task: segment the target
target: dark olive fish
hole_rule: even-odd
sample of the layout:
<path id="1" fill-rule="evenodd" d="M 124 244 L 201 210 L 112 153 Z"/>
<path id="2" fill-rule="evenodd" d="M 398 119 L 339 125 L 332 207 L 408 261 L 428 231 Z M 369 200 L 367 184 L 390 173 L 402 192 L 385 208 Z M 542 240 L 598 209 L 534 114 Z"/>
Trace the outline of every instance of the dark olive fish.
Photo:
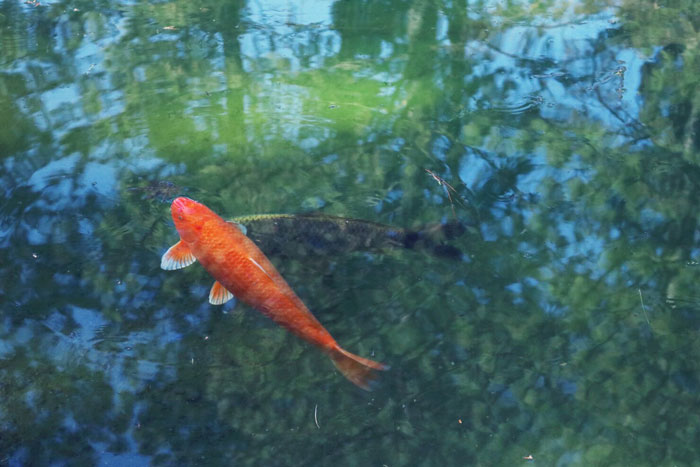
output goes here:
<path id="1" fill-rule="evenodd" d="M 462 258 L 462 251 L 446 242 L 464 234 L 467 228 L 459 222 L 432 225 L 419 230 L 405 229 L 369 221 L 319 214 L 262 214 L 235 217 L 229 221 L 239 225 L 242 231 L 267 255 L 275 256 L 303 257 L 310 254 L 321 255 L 334 255 L 358 251 L 383 251 L 399 248 L 422 250 L 437 256 L 458 259 Z"/>

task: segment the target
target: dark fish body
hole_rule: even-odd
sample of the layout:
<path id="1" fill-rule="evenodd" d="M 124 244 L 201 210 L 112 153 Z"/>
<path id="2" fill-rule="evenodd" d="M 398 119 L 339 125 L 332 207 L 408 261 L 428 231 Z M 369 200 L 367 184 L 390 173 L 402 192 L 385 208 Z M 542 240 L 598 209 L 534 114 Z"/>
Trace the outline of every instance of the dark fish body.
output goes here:
<path id="1" fill-rule="evenodd" d="M 459 222 L 432 225 L 420 230 L 405 229 L 369 221 L 319 214 L 261 214 L 235 217 L 230 221 L 238 224 L 247 236 L 256 243 L 265 254 L 295 257 L 303 257 L 310 254 L 319 255 L 334 255 L 358 251 L 385 251 L 398 248 L 422 250 L 438 256 L 459 259 L 462 255 L 461 250 L 445 242 L 462 235 L 467 229 Z"/>

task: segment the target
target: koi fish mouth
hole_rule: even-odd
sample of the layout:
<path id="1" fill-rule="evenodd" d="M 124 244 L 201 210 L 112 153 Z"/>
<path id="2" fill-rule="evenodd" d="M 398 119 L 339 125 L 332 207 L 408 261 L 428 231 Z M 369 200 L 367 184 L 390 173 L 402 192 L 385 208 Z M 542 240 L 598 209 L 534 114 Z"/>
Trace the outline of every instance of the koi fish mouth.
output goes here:
<path id="1" fill-rule="evenodd" d="M 202 226 L 206 220 L 206 216 L 208 209 L 199 203 L 186 197 L 178 197 L 171 203 L 171 214 L 177 230 L 182 240 L 189 242 L 193 241 L 196 237 L 196 231 L 201 230 Z"/>
<path id="2" fill-rule="evenodd" d="M 178 197 L 172 202 L 171 206 L 171 210 L 173 217 L 176 217 L 180 220 L 184 220 L 185 217 L 192 212 L 192 208 L 198 203 L 188 198 L 184 197 Z"/>
<path id="3" fill-rule="evenodd" d="M 188 198 L 184 197 L 178 197 L 172 202 L 172 206 L 175 208 L 179 209 L 183 209 L 194 204 L 196 204 L 196 202 Z"/>

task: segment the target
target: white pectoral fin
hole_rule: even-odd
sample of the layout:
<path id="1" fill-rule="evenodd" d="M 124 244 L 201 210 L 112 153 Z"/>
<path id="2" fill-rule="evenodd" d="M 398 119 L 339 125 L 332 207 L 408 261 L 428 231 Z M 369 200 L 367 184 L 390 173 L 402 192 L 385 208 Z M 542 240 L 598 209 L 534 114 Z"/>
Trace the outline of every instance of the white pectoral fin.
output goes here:
<path id="1" fill-rule="evenodd" d="M 215 305 L 221 305 L 225 303 L 234 298 L 234 295 L 221 284 L 220 282 L 216 281 L 213 285 L 210 291 L 209 298 L 209 303 Z"/>
<path id="2" fill-rule="evenodd" d="M 165 270 L 174 270 L 183 268 L 192 264 L 197 260 L 187 245 L 181 240 L 166 251 L 161 260 L 161 268 Z"/>
<path id="3" fill-rule="evenodd" d="M 235 221 L 228 221 L 231 223 L 235 226 L 245 235 L 247 235 L 247 229 L 245 225 Z"/>

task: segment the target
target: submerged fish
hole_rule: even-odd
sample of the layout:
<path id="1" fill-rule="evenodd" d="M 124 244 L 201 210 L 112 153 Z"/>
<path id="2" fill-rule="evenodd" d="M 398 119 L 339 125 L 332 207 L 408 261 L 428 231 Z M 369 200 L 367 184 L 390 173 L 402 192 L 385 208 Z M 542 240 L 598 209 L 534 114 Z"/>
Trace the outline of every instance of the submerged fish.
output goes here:
<path id="1" fill-rule="evenodd" d="M 178 197 L 171 204 L 171 214 L 181 239 L 162 256 L 161 267 L 167 270 L 180 269 L 198 261 L 216 280 L 209 294 L 209 301 L 213 304 L 223 304 L 235 296 L 263 313 L 293 333 L 323 350 L 346 378 L 363 389 L 370 389 L 370 385 L 377 377 L 376 371 L 388 369 L 385 365 L 353 354 L 341 348 L 329 333 L 311 313 L 278 272 L 262 251 L 238 228 L 220 217 L 204 205 L 185 197 Z"/>
<path id="2" fill-rule="evenodd" d="M 310 255 L 331 255 L 359 251 L 382 251 L 395 248 L 402 248 L 426 251 L 437 256 L 458 259 L 462 257 L 462 251 L 444 242 L 458 237 L 465 233 L 466 229 L 464 225 L 458 222 L 432 225 L 420 230 L 404 229 L 369 221 L 319 214 L 265 214 L 234 217 L 231 221 L 239 225 L 244 233 L 256 243 L 259 248 L 269 256 L 278 255 L 297 257 L 304 257 Z"/>

